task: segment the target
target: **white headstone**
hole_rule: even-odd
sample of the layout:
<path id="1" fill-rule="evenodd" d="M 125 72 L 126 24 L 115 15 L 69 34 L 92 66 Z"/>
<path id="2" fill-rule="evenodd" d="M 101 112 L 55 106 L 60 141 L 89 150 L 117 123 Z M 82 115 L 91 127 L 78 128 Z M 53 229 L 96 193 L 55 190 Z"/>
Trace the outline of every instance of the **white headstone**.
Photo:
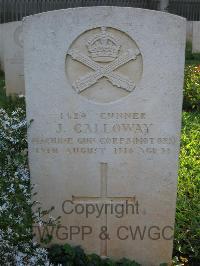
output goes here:
<path id="1" fill-rule="evenodd" d="M 167 9 L 169 5 L 169 0 L 160 0 L 160 8 L 158 8 L 162 11 L 167 11 Z"/>
<path id="2" fill-rule="evenodd" d="M 143 265 L 153 266 L 170 261 L 172 253 L 174 220 L 176 203 L 177 176 L 182 102 L 182 94 L 186 24 L 184 18 L 159 12 L 141 9 L 114 7 L 89 7 L 55 11 L 29 17 L 24 21 L 25 51 L 25 76 L 27 104 L 27 120 L 34 119 L 28 131 L 29 149 L 29 158 L 32 182 L 37 185 L 37 200 L 43 203 L 44 208 L 55 206 L 54 216 L 62 216 L 61 227 L 53 232 L 55 242 L 83 245 L 88 253 L 95 252 L 103 256 L 110 256 L 116 258 L 126 257 L 134 259 Z M 39 234 L 40 228 L 36 226 L 35 230 Z M 107 227 L 108 239 L 104 231 Z"/>
<path id="3" fill-rule="evenodd" d="M 187 21 L 186 28 L 186 37 L 187 41 L 192 43 L 193 31 L 193 21 Z"/>
<path id="4" fill-rule="evenodd" d="M 3 53 L 4 55 L 3 50 L 3 39 L 4 41 L 3 34 L 3 28 L 4 24 L 0 24 L 0 69 L 3 70 L 4 70 L 4 61 L 3 63 L 4 59 L 4 56 Z"/>
<path id="5" fill-rule="evenodd" d="M 16 21 L 18 22 L 13 22 L 4 24 L 4 32 L 3 36 L 4 40 L 4 67 L 5 71 L 6 91 L 7 95 L 14 94 L 23 94 L 25 93 L 24 82 L 24 64 L 23 59 L 24 61 L 23 52 L 23 33 L 22 22 L 20 21 Z"/>
<path id="6" fill-rule="evenodd" d="M 193 24 L 193 32 L 192 47 L 192 52 L 195 53 L 200 53 L 200 21 L 194 21 Z"/>

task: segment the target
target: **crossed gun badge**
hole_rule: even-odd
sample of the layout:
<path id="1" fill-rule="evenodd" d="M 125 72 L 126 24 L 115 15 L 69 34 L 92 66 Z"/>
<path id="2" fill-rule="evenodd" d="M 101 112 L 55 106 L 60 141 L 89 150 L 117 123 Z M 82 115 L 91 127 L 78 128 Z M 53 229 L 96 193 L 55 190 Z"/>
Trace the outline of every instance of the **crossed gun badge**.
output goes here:
<path id="1" fill-rule="evenodd" d="M 72 85 L 77 92 L 78 93 L 80 93 L 96 83 L 97 83 L 97 81 L 103 77 L 107 78 L 108 81 L 113 85 L 125 90 L 129 92 L 133 91 L 135 87 L 135 83 L 127 77 L 121 74 L 114 72 L 117 69 L 132 60 L 136 60 L 138 55 L 140 54 L 139 50 L 128 50 L 113 61 L 105 65 L 102 65 L 94 61 L 89 57 L 80 52 L 78 49 L 71 49 L 68 53 L 72 58 L 73 59 L 94 70 L 90 72 L 84 76 L 74 81 Z"/>

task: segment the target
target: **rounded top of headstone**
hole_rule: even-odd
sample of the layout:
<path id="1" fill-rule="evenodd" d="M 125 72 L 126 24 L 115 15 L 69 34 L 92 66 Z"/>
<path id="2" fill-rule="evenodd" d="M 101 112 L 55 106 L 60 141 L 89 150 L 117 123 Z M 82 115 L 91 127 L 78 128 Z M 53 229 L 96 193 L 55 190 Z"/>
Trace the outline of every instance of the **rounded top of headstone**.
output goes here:
<path id="1" fill-rule="evenodd" d="M 33 19 L 45 16 L 49 16 L 75 12 L 94 12 L 95 10 L 99 11 L 101 10 L 102 12 L 106 10 L 109 10 L 109 12 L 118 12 L 124 10 L 124 12 L 137 13 L 141 15 L 144 14 L 146 15 L 161 16 L 164 18 L 167 18 L 177 20 L 186 21 L 186 18 L 183 17 L 178 15 L 156 10 L 147 9 L 134 7 L 129 7 L 111 6 L 91 6 L 87 7 L 79 7 L 63 9 L 55 10 L 39 13 L 24 17 L 22 21 L 26 22 Z"/>

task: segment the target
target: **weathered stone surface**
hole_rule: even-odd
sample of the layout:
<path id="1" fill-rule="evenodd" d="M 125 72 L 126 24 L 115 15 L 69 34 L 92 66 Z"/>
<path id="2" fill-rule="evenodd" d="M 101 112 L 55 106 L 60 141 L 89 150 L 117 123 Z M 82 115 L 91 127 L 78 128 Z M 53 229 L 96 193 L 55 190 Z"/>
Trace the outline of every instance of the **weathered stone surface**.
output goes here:
<path id="1" fill-rule="evenodd" d="M 3 25 L 5 24 L 0 24 L 0 69 L 3 70 L 4 70 L 3 54 Z"/>
<path id="2" fill-rule="evenodd" d="M 187 21 L 186 26 L 186 39 L 187 41 L 192 43 L 193 33 L 193 22 L 195 21 Z"/>
<path id="3" fill-rule="evenodd" d="M 172 251 L 172 239 L 176 200 L 177 175 L 182 101 L 182 94 L 186 24 L 183 18 L 159 12 L 139 9 L 112 7 L 90 7 L 55 11 L 29 17 L 24 21 L 25 51 L 25 76 L 27 100 L 27 114 L 28 120 L 34 119 L 28 132 L 29 144 L 29 158 L 32 182 L 37 184 L 37 199 L 43 203 L 44 208 L 55 206 L 54 216 L 62 215 L 62 227 L 54 232 L 54 241 L 82 245 L 88 253 L 95 252 L 103 256 L 110 256 L 116 258 L 126 257 L 134 259 L 143 265 L 154 266 L 164 262 L 170 262 Z M 105 225 L 110 238 L 105 240 L 101 231 Z"/>
<path id="4" fill-rule="evenodd" d="M 23 35 L 22 22 L 20 21 L 16 21 L 18 22 L 5 23 L 3 27 L 3 33 L 4 45 L 3 43 L 4 49 L 3 48 L 4 58 L 4 67 L 5 73 L 6 87 L 6 91 L 7 95 L 14 94 L 23 94 L 25 93 L 24 82 L 24 64 L 23 59 L 24 61 L 23 54 Z"/>
<path id="5" fill-rule="evenodd" d="M 193 34 L 192 45 L 192 49 L 193 53 L 200 53 L 200 21 L 193 21 Z"/>

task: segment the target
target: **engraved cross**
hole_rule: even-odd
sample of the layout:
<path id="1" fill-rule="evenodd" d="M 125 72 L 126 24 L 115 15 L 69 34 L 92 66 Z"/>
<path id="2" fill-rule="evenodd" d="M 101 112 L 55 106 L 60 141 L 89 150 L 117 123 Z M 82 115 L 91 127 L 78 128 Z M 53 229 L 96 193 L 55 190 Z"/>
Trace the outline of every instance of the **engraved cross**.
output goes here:
<path id="1" fill-rule="evenodd" d="M 101 161 L 100 165 L 101 188 L 100 189 L 100 196 L 95 197 L 85 196 L 72 196 L 72 201 L 75 203 L 97 203 L 106 204 L 114 202 L 119 203 L 126 202 L 126 201 L 130 202 L 134 202 L 135 201 L 135 197 L 125 197 L 115 196 L 117 197 L 112 196 L 108 196 L 107 191 L 108 171 L 108 163 L 102 162 Z M 101 240 L 100 253 L 101 256 L 107 256 L 107 239 L 105 240 Z M 102 216 L 101 225 L 102 226 L 106 226 L 107 228 L 107 212 L 106 214 Z"/>

